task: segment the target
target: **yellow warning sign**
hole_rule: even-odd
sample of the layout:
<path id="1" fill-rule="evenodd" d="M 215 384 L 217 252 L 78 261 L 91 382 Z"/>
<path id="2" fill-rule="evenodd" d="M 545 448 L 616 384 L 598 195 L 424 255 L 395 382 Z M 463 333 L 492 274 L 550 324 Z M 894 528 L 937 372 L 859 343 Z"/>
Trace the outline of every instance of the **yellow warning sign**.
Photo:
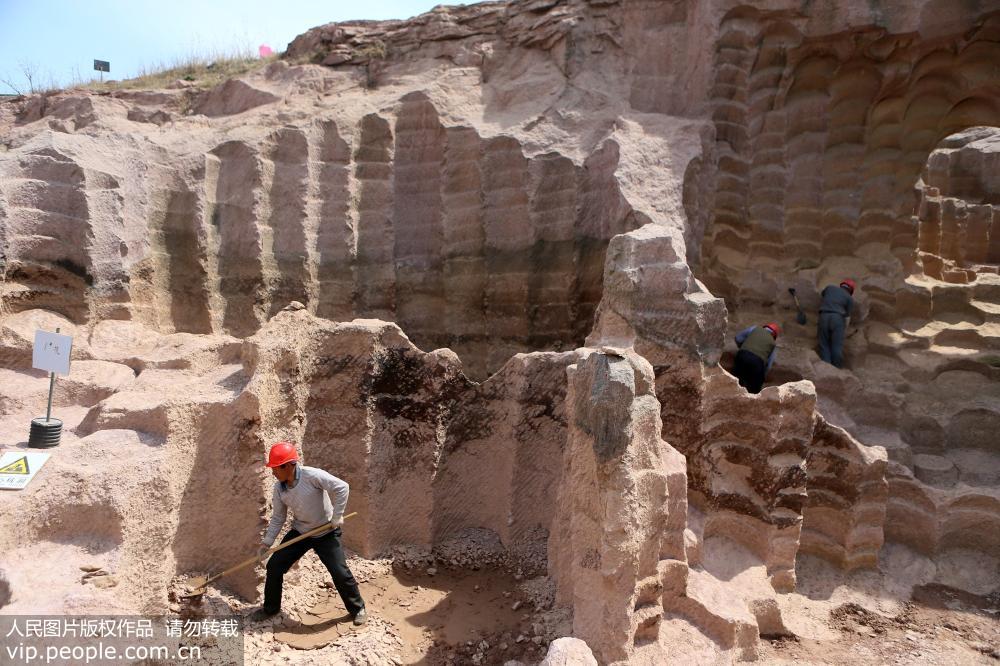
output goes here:
<path id="1" fill-rule="evenodd" d="M 22 456 L 21 458 L 1 468 L 0 469 L 0 474 L 10 474 L 29 475 L 30 473 L 26 456 Z"/>

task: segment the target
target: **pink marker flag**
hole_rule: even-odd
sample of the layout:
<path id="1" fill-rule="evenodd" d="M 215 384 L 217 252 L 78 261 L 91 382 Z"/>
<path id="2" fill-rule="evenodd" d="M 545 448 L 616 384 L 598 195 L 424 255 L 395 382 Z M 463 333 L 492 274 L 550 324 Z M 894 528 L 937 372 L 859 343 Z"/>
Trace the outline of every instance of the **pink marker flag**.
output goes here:
<path id="1" fill-rule="evenodd" d="M 259 45 L 259 56 L 262 58 L 271 57 L 274 53 L 271 47 L 265 44 Z"/>

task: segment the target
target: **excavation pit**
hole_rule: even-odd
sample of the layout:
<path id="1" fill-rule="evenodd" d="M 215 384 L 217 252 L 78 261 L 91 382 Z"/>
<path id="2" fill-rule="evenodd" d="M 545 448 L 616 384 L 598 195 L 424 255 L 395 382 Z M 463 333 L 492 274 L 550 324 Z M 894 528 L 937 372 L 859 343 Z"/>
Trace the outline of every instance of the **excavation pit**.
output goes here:
<path id="1" fill-rule="evenodd" d="M 535 607 L 525 602 L 517 580 L 509 573 L 494 571 L 454 571 L 438 569 L 435 575 L 416 575 L 390 571 L 369 580 L 363 585 L 367 609 L 373 625 L 390 624 L 393 635 L 398 637 L 399 659 L 406 664 L 441 664 L 455 660 L 462 662 L 479 653 L 478 664 L 500 664 L 510 659 L 537 658 L 543 654 L 548 641 L 534 640 Z M 327 646 L 350 634 L 364 634 L 368 627 L 355 628 L 335 591 L 327 591 L 319 602 L 297 614 L 299 620 L 285 619 L 273 628 L 273 639 L 299 650 L 311 650 Z"/>

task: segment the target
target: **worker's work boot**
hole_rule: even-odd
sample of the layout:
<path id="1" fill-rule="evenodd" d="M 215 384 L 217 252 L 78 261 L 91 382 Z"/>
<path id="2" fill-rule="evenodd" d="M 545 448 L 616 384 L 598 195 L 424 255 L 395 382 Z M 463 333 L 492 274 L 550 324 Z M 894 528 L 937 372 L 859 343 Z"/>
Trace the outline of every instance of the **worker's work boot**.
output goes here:
<path id="1" fill-rule="evenodd" d="M 271 612 L 262 607 L 255 610 L 247 618 L 249 622 L 260 622 L 271 618 L 278 613 L 276 612 Z"/>
<path id="2" fill-rule="evenodd" d="M 353 624 L 356 626 L 360 626 L 366 624 L 367 620 L 368 620 L 366 611 L 363 607 L 353 618 Z"/>

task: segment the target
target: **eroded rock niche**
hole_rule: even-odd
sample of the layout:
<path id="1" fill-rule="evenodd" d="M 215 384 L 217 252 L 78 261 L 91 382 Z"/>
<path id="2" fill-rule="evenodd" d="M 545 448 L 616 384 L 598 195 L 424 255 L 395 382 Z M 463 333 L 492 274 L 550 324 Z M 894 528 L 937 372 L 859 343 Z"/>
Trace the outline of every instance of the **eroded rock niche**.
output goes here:
<path id="1" fill-rule="evenodd" d="M 265 440 L 284 436 L 305 442 L 304 452 L 311 464 L 336 466 L 353 488 L 352 510 L 360 512 L 346 542 L 368 556 L 402 545 L 434 546 L 471 529 L 489 529 L 517 558 L 518 566 L 534 574 L 547 573 L 556 582 L 559 605 L 573 609 L 574 634 L 585 638 L 604 663 L 626 660 L 638 646 L 656 643 L 664 611 L 691 612 L 710 618 L 713 612 L 685 604 L 687 565 L 684 532 L 687 521 L 685 458 L 663 440 L 652 366 L 630 350 L 580 348 L 571 352 L 519 355 L 481 385 L 463 377 L 457 358 L 448 351 L 425 353 L 415 349 L 394 324 L 370 322 L 334 323 L 316 319 L 303 310 L 286 310 L 272 320 L 248 342 L 248 394 L 261 409 L 256 435 Z M 742 645 L 752 651 L 754 638 L 748 634 Z"/>
<path id="2" fill-rule="evenodd" d="M 352 547 L 369 556 L 396 545 L 434 545 L 472 528 L 490 529 L 514 549 L 543 547 L 552 516 L 565 436 L 563 406 L 565 368 L 579 356 L 577 352 L 520 355 L 481 385 L 466 379 L 457 355 L 445 349 L 426 354 L 415 348 L 395 324 L 367 321 L 335 324 L 312 316 L 302 309 L 282 312 L 252 338 L 246 369 L 251 379 L 247 388 L 259 410 L 259 425 L 254 432 L 262 441 L 284 437 L 311 444 L 303 447 L 313 464 L 335 466 L 355 489 L 351 509 L 360 512 L 347 539 Z"/>

